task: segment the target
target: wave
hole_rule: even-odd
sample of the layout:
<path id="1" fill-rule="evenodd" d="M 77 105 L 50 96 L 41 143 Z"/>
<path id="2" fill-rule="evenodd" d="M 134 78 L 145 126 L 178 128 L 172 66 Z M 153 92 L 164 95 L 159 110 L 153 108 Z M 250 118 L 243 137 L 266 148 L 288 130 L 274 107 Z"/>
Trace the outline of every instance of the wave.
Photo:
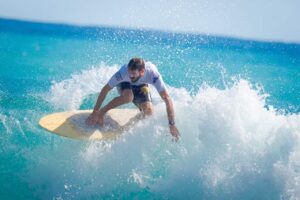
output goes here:
<path id="1" fill-rule="evenodd" d="M 90 70 L 85 70 L 78 74 L 73 74 L 71 78 L 58 82 L 53 81 L 50 89 L 50 93 L 45 96 L 45 100 L 49 101 L 56 109 L 73 110 L 78 109 L 81 104 L 83 100 L 87 95 L 99 92 L 100 90 L 109 79 L 117 70 L 117 66 L 110 67 L 105 65 L 105 63 L 101 63 L 97 68 L 93 66 Z"/>
<path id="2" fill-rule="evenodd" d="M 118 140 L 111 142 L 94 141 L 90 142 L 75 141 L 59 138 L 50 152 L 47 148 L 39 147 L 25 154 L 30 167 L 24 176 L 37 197 L 60 199 L 100 198 L 191 199 L 299 199 L 300 161 L 300 114 L 282 114 L 266 103 L 268 95 L 264 93 L 263 89 L 252 85 L 246 79 L 238 79 L 234 84 L 223 89 L 203 85 L 194 95 L 183 88 L 175 88 L 168 86 L 171 95 L 173 99 L 176 116 L 176 123 L 181 135 L 179 143 L 173 142 L 169 133 L 165 108 L 164 104 L 155 93 L 155 110 L 153 116 L 136 124 Z M 59 82 L 53 82 L 50 90 L 45 98 L 57 109 L 78 109 L 89 95 L 99 92 L 112 74 L 117 70 L 117 66 L 108 66 L 103 63 L 101 65 L 74 75 L 69 79 Z M 1 119 L 6 117 L 0 114 Z"/>

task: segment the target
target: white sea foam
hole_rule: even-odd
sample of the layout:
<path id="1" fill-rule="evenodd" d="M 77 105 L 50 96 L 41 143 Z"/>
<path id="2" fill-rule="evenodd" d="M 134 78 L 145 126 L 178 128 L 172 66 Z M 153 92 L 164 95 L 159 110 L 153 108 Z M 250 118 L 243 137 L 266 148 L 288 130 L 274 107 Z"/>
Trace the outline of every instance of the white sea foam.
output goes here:
<path id="1" fill-rule="evenodd" d="M 68 110 L 77 110 L 85 96 L 89 94 L 98 93 L 100 90 L 109 79 L 117 70 L 117 66 L 112 66 L 110 67 L 104 64 L 106 63 L 101 63 L 99 67 L 94 67 L 88 70 L 85 70 L 78 74 L 73 74 L 71 78 L 58 82 L 53 81 L 50 91 L 50 94 L 45 99 L 49 101 L 57 108 Z"/>
<path id="2" fill-rule="evenodd" d="M 194 96 L 182 88 L 168 88 L 173 99 L 176 116 L 176 123 L 181 135 L 179 143 L 172 142 L 167 125 L 165 106 L 162 101 L 156 101 L 154 115 L 146 120 L 140 121 L 119 139 L 112 142 L 94 142 L 86 143 L 80 148 L 66 144 L 57 148 L 55 155 L 49 158 L 52 164 L 46 168 L 53 176 L 57 177 L 50 188 L 54 198 L 89 198 L 98 196 L 116 198 L 131 198 L 146 190 L 155 198 L 182 199 L 276 199 L 298 199 L 300 192 L 300 158 L 300 116 L 296 114 L 283 115 L 279 113 L 269 105 L 265 105 L 267 96 L 259 87 L 254 87 L 246 80 L 237 80 L 235 84 L 225 89 L 203 86 Z M 75 109 L 79 107 L 84 97 L 99 90 L 116 70 L 116 67 L 108 67 L 103 65 L 98 68 L 94 68 L 73 76 L 68 80 L 53 84 L 50 93 L 52 103 L 63 108 Z M 34 172 L 34 178 L 39 171 L 45 173 L 45 165 L 38 165 Z M 31 180 L 31 184 L 38 185 L 51 180 L 40 179 Z M 47 191 L 41 191 L 40 195 L 45 195 Z M 111 193 L 116 196 L 109 196 Z"/>

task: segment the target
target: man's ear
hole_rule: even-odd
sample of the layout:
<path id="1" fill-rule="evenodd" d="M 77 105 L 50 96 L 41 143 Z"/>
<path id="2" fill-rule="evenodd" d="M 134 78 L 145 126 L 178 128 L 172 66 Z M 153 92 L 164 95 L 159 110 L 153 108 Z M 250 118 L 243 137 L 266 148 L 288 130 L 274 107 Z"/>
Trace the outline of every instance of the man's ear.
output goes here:
<path id="1" fill-rule="evenodd" d="M 140 72 L 140 75 L 143 76 L 145 71 L 143 68 Z"/>

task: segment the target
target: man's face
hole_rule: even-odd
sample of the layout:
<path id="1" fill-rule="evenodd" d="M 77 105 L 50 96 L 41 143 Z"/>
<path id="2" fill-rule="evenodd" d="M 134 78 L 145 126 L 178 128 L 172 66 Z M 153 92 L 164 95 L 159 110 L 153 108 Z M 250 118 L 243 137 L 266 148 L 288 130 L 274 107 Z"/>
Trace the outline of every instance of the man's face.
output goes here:
<path id="1" fill-rule="evenodd" d="M 144 70 L 138 71 L 140 70 L 132 70 L 128 69 L 129 79 L 130 77 L 131 82 L 135 82 L 139 80 L 139 78 L 141 78 L 144 74 Z"/>

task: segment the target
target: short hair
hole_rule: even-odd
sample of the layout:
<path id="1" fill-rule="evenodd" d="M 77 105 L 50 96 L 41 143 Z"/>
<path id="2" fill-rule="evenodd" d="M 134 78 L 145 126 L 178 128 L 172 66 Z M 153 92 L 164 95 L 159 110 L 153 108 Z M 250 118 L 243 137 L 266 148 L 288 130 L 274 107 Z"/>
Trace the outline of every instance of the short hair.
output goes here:
<path id="1" fill-rule="evenodd" d="M 141 71 L 145 69 L 145 64 L 143 59 L 141 58 L 134 57 L 136 58 L 132 58 L 129 62 L 128 65 L 128 69 L 132 70 L 136 70 Z"/>

